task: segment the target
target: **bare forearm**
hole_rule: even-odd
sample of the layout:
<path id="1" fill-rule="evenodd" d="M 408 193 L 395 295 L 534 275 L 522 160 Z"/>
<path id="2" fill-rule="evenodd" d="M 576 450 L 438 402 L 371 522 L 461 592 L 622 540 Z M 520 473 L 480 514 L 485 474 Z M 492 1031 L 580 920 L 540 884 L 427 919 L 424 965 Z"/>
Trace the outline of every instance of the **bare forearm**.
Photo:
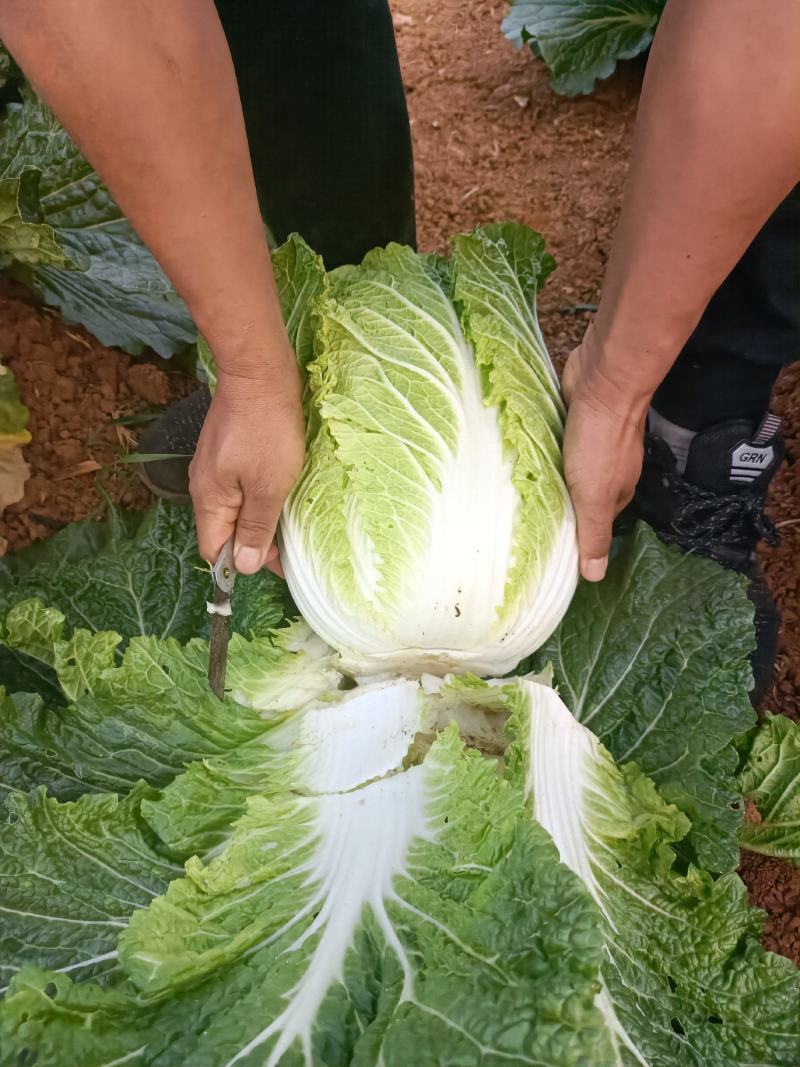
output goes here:
<path id="1" fill-rule="evenodd" d="M 800 4 L 789 0 L 758 3 L 753 0 L 669 0 L 650 57 L 638 118 L 630 172 L 620 222 L 593 331 L 603 377 L 644 407 L 697 323 L 707 303 L 774 208 L 800 178 L 800 65 L 797 61 L 797 43 L 800 39 Z"/>
<path id="2" fill-rule="evenodd" d="M 293 387 L 296 372 L 285 337 L 253 181 L 238 93 L 230 56 L 212 0 L 16 0 L 4 0 L 0 8 L 0 34 L 39 91 L 80 146 L 188 304 L 201 331 L 206 335 L 222 369 L 239 376 L 269 375 L 277 386 Z"/>

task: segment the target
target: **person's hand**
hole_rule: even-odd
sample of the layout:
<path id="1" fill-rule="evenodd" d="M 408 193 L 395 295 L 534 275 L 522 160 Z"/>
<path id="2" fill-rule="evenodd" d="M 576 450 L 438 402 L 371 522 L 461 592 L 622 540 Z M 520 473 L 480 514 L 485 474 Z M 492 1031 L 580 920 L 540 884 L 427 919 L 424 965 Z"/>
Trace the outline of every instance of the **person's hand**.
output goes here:
<path id="1" fill-rule="evenodd" d="M 304 424 L 300 400 L 300 377 L 292 372 L 287 381 L 238 377 L 219 372 L 215 393 L 190 468 L 190 491 L 196 515 L 198 547 L 201 557 L 213 564 L 227 539 L 235 533 L 234 557 L 237 570 L 244 574 L 256 573 L 263 565 L 282 575 L 278 551 L 274 538 L 281 509 L 300 471 L 304 456 Z"/>
<path id="2" fill-rule="evenodd" d="M 591 327 L 582 343 L 569 357 L 562 378 L 562 389 L 568 409 L 564 446 L 565 476 L 576 513 L 581 575 L 589 581 L 599 581 L 605 576 L 614 518 L 632 498 L 642 468 L 644 427 L 649 397 L 633 395 L 625 383 L 615 382 L 604 368 L 603 353 Z"/>

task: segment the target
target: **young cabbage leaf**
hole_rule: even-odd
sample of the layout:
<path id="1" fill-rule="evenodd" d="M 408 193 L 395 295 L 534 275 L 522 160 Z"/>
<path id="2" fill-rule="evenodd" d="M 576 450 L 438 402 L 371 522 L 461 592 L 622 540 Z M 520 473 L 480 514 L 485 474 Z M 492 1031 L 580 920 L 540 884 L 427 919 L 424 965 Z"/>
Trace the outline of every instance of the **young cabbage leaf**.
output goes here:
<path id="1" fill-rule="evenodd" d="M 800 867 L 800 725 L 784 716 L 767 714 L 763 722 L 755 733 L 747 759 L 739 777 L 740 786 L 744 795 L 753 805 L 751 816 L 742 823 L 739 842 L 748 850 L 785 859 Z"/>
<path id="2" fill-rule="evenodd" d="M 74 983 L 71 974 L 47 971 L 29 964 L 15 975 L 0 1006 L 0 1062 L 5 1067 L 34 1064 L 38 1067 L 144 1067 L 148 1043 L 159 1020 L 156 1012 L 149 1011 L 137 1004 L 132 986 L 110 988 L 93 982 Z"/>
<path id="3" fill-rule="evenodd" d="M 657 23 L 664 6 L 664 0 L 511 0 L 509 12 L 503 23 L 503 32 L 512 43 L 519 46 L 527 43 L 551 70 L 551 86 L 556 92 L 568 95 L 592 93 L 596 80 L 609 77 L 614 71 L 618 60 L 630 59 L 645 51 L 652 41 Z"/>

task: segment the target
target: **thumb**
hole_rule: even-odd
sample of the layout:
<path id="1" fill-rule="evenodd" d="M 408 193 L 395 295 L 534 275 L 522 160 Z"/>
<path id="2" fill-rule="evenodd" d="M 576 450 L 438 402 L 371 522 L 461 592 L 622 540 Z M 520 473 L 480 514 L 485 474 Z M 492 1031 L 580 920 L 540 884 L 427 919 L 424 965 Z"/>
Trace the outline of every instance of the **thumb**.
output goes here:
<path id="1" fill-rule="evenodd" d="M 611 541 L 614 510 L 610 502 L 604 499 L 583 498 L 579 495 L 574 501 L 577 520 L 577 530 L 581 575 L 590 582 L 599 582 L 605 575 L 608 563 L 608 554 Z"/>
<path id="2" fill-rule="evenodd" d="M 201 558 L 214 565 L 223 546 L 234 532 L 240 502 L 234 494 L 223 500 L 224 494 L 216 483 L 203 478 L 193 477 L 190 481 L 190 487 L 196 520 L 198 550 Z"/>
<path id="3" fill-rule="evenodd" d="M 272 563 L 277 554 L 273 547 L 273 542 L 280 513 L 280 506 L 269 493 L 249 490 L 245 492 L 244 500 L 237 519 L 234 546 L 234 559 L 237 571 L 243 574 L 254 574 L 268 563 Z"/>

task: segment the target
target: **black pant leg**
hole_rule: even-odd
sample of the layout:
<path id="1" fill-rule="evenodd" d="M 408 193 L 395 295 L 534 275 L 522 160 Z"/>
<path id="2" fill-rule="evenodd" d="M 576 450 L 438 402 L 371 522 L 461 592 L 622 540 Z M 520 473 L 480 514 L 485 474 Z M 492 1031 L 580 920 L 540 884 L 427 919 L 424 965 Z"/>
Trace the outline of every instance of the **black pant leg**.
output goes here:
<path id="1" fill-rule="evenodd" d="M 781 367 L 800 359 L 800 185 L 776 209 L 711 300 L 699 324 L 654 397 L 653 406 L 668 419 L 690 429 L 700 430 L 715 423 L 739 417 L 758 419 L 767 409 L 771 389 Z"/>
<path id="2" fill-rule="evenodd" d="M 217 6 L 234 60 L 262 213 L 277 241 L 296 231 L 323 257 L 328 268 L 360 260 L 368 249 L 393 241 L 415 245 L 413 166 L 409 123 L 388 0 L 217 0 Z"/>

